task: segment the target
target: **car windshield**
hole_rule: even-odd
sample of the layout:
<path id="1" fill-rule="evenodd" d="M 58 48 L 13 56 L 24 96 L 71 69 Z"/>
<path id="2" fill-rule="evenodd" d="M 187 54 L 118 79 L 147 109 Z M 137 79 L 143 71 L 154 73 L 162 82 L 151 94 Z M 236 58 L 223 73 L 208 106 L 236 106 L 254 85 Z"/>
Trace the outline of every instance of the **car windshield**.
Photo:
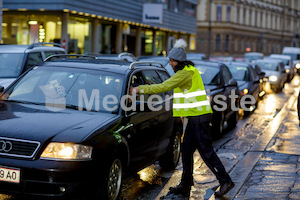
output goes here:
<path id="1" fill-rule="evenodd" d="M 287 53 L 283 53 L 283 55 L 287 55 L 291 56 L 293 60 L 298 60 L 299 58 L 299 54 Z"/>
<path id="2" fill-rule="evenodd" d="M 22 68 L 22 64 L 24 56 L 24 54 L 22 53 L 0 53 L 0 78 L 15 78 L 19 76 L 21 72 Z"/>
<path id="3" fill-rule="evenodd" d="M 220 83 L 219 68 L 212 67 L 203 65 L 198 65 L 196 64 L 195 66 L 198 70 L 200 74 L 203 81 L 203 84 L 208 85 L 219 85 Z"/>
<path id="4" fill-rule="evenodd" d="M 248 68 L 244 66 L 234 65 L 230 65 L 228 66 L 230 71 L 231 71 L 233 78 L 238 81 L 249 81 L 249 70 Z"/>
<path id="5" fill-rule="evenodd" d="M 60 68 L 36 67 L 29 72 L 10 88 L 4 95 L 4 100 L 32 104 L 44 105 L 52 111 L 64 109 L 68 108 L 82 111 L 90 111 L 116 113 L 118 109 L 121 96 L 121 92 L 123 84 L 123 76 L 118 74 L 110 73 L 101 71 L 65 68 Z"/>
<path id="6" fill-rule="evenodd" d="M 278 71 L 278 68 L 276 63 L 270 62 L 257 62 L 257 63 L 260 67 L 262 70 Z"/>
<path id="7" fill-rule="evenodd" d="M 257 60 L 262 58 L 262 56 L 261 55 L 253 54 L 245 54 L 244 58 L 247 60 Z"/>

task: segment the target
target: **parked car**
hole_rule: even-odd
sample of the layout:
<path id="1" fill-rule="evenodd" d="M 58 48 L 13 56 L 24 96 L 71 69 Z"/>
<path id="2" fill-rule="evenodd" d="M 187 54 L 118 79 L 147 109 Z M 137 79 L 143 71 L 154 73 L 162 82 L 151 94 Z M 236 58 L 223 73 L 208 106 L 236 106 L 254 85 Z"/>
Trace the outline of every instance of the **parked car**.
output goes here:
<path id="1" fill-rule="evenodd" d="M 251 62 L 259 59 L 263 59 L 264 58 L 264 54 L 259 52 L 248 52 L 244 54 L 244 60 L 247 62 Z"/>
<path id="2" fill-rule="evenodd" d="M 260 90 L 261 86 L 260 80 L 258 76 L 252 66 L 249 64 L 241 62 L 224 62 L 228 67 L 233 77 L 237 82 L 241 94 L 241 98 L 244 98 L 244 101 L 240 101 L 241 104 L 240 107 L 243 108 L 246 113 L 249 113 L 249 111 L 253 111 L 257 106 L 257 103 L 259 99 Z M 249 101 L 252 99 L 246 98 L 250 96 L 254 97 L 255 101 L 253 104 L 249 104 Z"/>
<path id="3" fill-rule="evenodd" d="M 265 94 L 266 92 L 265 91 L 267 80 L 267 78 L 265 76 L 265 72 L 263 72 L 258 64 L 254 62 L 250 63 L 248 61 L 248 63 L 254 70 L 256 74 L 259 78 L 260 84 L 260 90 L 259 97 L 262 98 Z"/>
<path id="4" fill-rule="evenodd" d="M 91 56 L 70 58 L 66 55 L 56 57 L 52 56 L 44 63 L 36 66 L 25 73 L 6 89 L 0 97 L 0 140 L 3 145 L 0 154 L 0 169 L 1 173 L 0 188 L 0 193 L 14 193 L 67 198 L 67 196 L 83 195 L 90 199 L 103 199 L 116 200 L 120 192 L 123 175 L 137 172 L 157 160 L 162 168 L 170 170 L 176 168 L 180 155 L 180 145 L 182 129 L 177 124 L 180 120 L 172 117 L 172 99 L 167 97 L 172 95 L 172 91 L 159 94 L 162 99 L 151 104 L 152 95 L 144 96 L 139 95 L 137 100 L 127 97 L 130 86 L 145 84 L 161 83 L 170 77 L 166 70 L 160 65 L 154 65 L 150 63 L 116 61 L 95 59 Z M 150 105 L 159 109 L 151 109 Z"/>
<path id="5" fill-rule="evenodd" d="M 271 58 L 279 59 L 283 61 L 284 62 L 284 66 L 288 77 L 287 78 L 287 82 L 290 82 L 294 77 L 294 76 L 296 69 L 294 68 L 293 61 L 292 57 L 288 55 L 276 54 L 271 54 L 270 57 Z"/>
<path id="6" fill-rule="evenodd" d="M 257 60 L 254 62 L 258 64 L 263 72 L 265 72 L 265 75 L 267 79 L 267 85 L 269 85 L 272 90 L 276 92 L 281 92 L 284 87 L 285 82 L 286 84 L 287 78 L 287 74 L 285 70 L 283 62 L 280 60 L 275 59 L 273 58 L 274 59 L 269 59 Z"/>
<path id="7" fill-rule="evenodd" d="M 298 47 L 284 47 L 282 51 L 283 56 L 284 55 L 288 55 L 292 57 L 294 66 L 297 70 L 297 71 L 300 75 L 300 48 Z"/>
<path id="8" fill-rule="evenodd" d="M 54 54 L 65 54 L 65 51 L 60 44 L 52 43 L 34 43 L 30 45 L 0 45 L 0 85 L 6 88 L 9 84 L 13 82 L 18 76 L 30 68 L 39 63 L 43 62 L 43 60 L 50 56 Z"/>
<path id="9" fill-rule="evenodd" d="M 234 80 L 230 71 L 226 65 L 222 63 L 218 62 L 208 61 L 193 61 L 201 76 L 209 99 L 213 110 L 212 121 L 212 129 L 211 133 L 213 138 L 219 138 L 224 134 L 227 127 L 235 127 L 239 117 L 239 106 L 240 92 L 238 88 L 236 80 Z M 238 97 L 232 99 L 229 97 L 232 93 Z M 232 102 L 234 102 L 233 106 L 234 105 L 237 109 L 232 108 Z"/>

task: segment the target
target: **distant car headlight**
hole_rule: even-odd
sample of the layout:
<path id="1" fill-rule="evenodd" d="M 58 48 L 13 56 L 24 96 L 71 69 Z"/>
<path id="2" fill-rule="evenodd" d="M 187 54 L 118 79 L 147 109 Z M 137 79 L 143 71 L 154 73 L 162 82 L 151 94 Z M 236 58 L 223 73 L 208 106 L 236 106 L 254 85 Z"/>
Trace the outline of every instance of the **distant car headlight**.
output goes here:
<path id="1" fill-rule="evenodd" d="M 298 69 L 300 69 L 300 63 L 298 63 L 294 66 Z"/>
<path id="2" fill-rule="evenodd" d="M 276 77 L 278 76 L 270 76 L 269 79 L 269 81 L 274 82 L 276 82 L 278 78 Z"/>
<path id="3" fill-rule="evenodd" d="M 289 73 L 290 71 L 290 69 L 286 69 L 286 73 Z"/>
<path id="4" fill-rule="evenodd" d="M 41 158 L 50 159 L 72 160 L 78 160 L 91 159 L 92 149 L 92 147 L 84 145 L 69 143 L 59 143 L 53 142 L 48 145 L 44 151 L 41 156 Z"/>
<path id="5" fill-rule="evenodd" d="M 246 87 L 243 91 L 244 96 L 245 95 L 248 94 L 248 89 Z"/>

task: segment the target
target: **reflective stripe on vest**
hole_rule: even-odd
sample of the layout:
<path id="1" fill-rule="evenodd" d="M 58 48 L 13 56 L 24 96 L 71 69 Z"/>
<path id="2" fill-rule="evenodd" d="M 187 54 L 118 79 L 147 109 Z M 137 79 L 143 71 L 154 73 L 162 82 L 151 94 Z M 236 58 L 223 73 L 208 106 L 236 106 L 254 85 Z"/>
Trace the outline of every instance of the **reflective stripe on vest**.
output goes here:
<path id="1" fill-rule="evenodd" d="M 183 92 L 182 92 L 180 88 L 175 88 L 174 91 L 173 113 L 173 116 L 180 116 L 184 117 L 191 116 L 197 116 L 205 114 L 212 113 L 212 109 L 211 108 L 210 103 L 207 99 L 207 98 L 204 86 L 200 75 L 198 71 L 195 67 L 191 66 L 185 66 L 184 70 L 191 71 L 195 72 L 193 74 L 192 81 L 192 85 L 190 89 Z"/>

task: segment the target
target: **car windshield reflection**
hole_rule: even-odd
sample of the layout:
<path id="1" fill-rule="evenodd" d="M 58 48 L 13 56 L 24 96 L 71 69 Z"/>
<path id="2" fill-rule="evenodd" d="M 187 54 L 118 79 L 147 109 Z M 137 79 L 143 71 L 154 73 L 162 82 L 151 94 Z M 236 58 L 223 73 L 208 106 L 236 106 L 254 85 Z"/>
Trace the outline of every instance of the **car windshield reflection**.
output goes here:
<path id="1" fill-rule="evenodd" d="M 0 53 L 0 78 L 13 78 L 18 77 L 21 71 L 24 54 L 20 53 Z"/>
<path id="2" fill-rule="evenodd" d="M 28 73 L 15 84 L 4 94 L 5 100 L 29 103 L 64 109 L 68 108 L 83 111 L 91 111 L 116 113 L 119 108 L 119 104 L 121 96 L 121 92 L 123 84 L 123 76 L 113 73 L 89 70 L 83 70 L 62 68 L 58 68 L 36 67 L 36 69 L 32 70 Z"/>
<path id="3" fill-rule="evenodd" d="M 198 70 L 201 76 L 204 85 L 218 85 L 220 84 L 219 69 L 220 68 L 216 68 L 207 66 L 199 65 L 195 65 L 195 66 Z"/>

